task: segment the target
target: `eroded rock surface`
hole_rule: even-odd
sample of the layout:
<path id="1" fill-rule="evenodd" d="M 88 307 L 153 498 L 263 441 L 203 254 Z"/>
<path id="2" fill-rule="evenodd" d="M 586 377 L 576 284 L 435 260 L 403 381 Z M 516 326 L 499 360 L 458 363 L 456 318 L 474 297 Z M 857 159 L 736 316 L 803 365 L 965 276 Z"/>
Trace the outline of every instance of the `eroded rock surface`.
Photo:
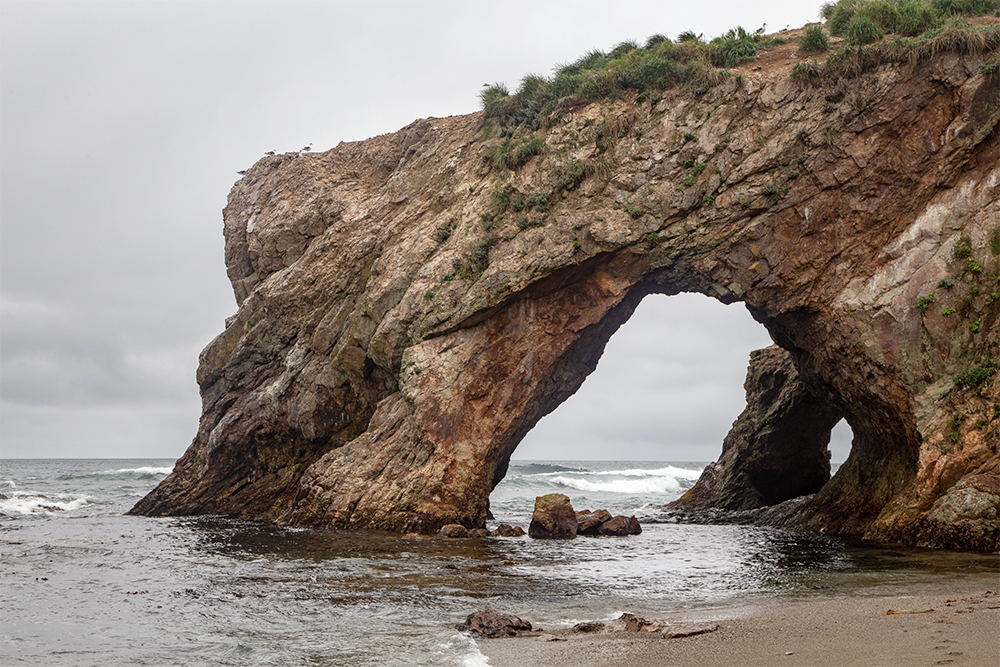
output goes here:
<path id="1" fill-rule="evenodd" d="M 622 100 L 580 105 L 551 118 L 534 134 L 545 147 L 516 171 L 490 169 L 487 158 L 507 140 L 479 114 L 418 121 L 398 132 L 316 153 L 264 157 L 233 187 L 225 212 L 226 264 L 240 308 L 202 354 L 198 374 L 204 409 L 197 435 L 170 475 L 131 511 L 151 515 L 221 513 L 296 524 L 432 532 L 449 523 L 480 529 L 488 516 L 488 498 L 524 433 L 577 389 L 596 364 L 607 341 L 646 294 L 696 291 L 727 303 L 741 300 L 785 351 L 825 422 L 843 414 L 856 435 L 851 456 L 834 477 L 782 521 L 783 525 L 938 546 L 997 548 L 999 374 L 988 371 L 998 358 L 1000 246 L 1000 78 L 983 72 L 981 57 L 944 54 L 913 69 L 891 66 L 846 82 L 842 90 L 805 87 L 789 81 L 787 63 L 756 71 L 749 66 L 707 91 L 670 91 L 654 102 Z M 788 454 L 804 458 L 804 475 L 788 477 L 732 442 L 719 466 L 741 463 L 748 491 L 761 503 L 815 488 L 823 470 L 814 433 Z M 786 401 L 786 419 L 761 403 L 737 425 L 800 435 L 806 397 Z M 779 394 L 794 390 L 791 367 L 773 377 Z M 741 442 L 775 442 L 766 433 L 742 431 Z M 738 506 L 742 500 L 716 488 L 721 503 Z M 531 138 L 520 129 L 514 143 Z"/>
<path id="2" fill-rule="evenodd" d="M 831 430 L 842 417 L 840 410 L 826 395 L 822 387 L 812 389 L 802 380 L 790 353 L 777 346 L 752 352 L 746 381 L 747 407 L 738 418 L 724 440 L 722 454 L 718 461 L 709 465 L 696 484 L 670 506 L 685 509 L 720 508 L 730 510 L 743 510 L 772 505 L 797 497 L 817 493 L 829 480 L 831 471 L 829 445 Z"/>

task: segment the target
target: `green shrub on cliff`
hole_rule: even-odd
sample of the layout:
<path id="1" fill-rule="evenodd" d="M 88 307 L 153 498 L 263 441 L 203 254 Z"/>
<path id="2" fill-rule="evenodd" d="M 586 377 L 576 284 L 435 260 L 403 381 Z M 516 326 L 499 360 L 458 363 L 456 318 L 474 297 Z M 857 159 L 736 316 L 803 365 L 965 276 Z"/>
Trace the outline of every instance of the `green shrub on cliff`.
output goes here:
<path id="1" fill-rule="evenodd" d="M 991 360 L 986 360 L 977 367 L 969 370 L 968 372 L 955 376 L 954 380 L 954 384 L 959 387 L 976 387 L 983 383 L 994 375 L 998 369 L 997 363 Z"/>
<path id="2" fill-rule="evenodd" d="M 818 25 L 813 25 L 806 28 L 804 35 L 799 40 L 799 51 L 806 53 L 820 52 L 829 50 L 829 44 L 823 27 Z"/>
<path id="3" fill-rule="evenodd" d="M 980 16 L 997 12 L 1000 8 L 1000 0 L 841 0 L 826 4 L 821 11 L 831 35 L 851 37 L 852 23 L 856 31 L 860 31 L 862 23 L 870 23 L 881 32 L 909 36 L 917 36 L 942 25 L 948 17 L 963 16 Z M 871 26 L 865 26 L 867 30 L 871 30 Z"/>
<path id="4" fill-rule="evenodd" d="M 517 92 L 511 93 L 503 83 L 487 86 L 479 95 L 487 118 L 510 126 L 523 125 L 533 128 L 562 105 L 635 95 L 647 95 L 647 99 L 658 99 L 654 93 L 685 84 L 701 87 L 714 85 L 724 80 L 727 75 L 716 68 L 731 67 L 754 58 L 759 47 L 784 40 L 761 40 L 738 26 L 707 44 L 692 34 L 684 33 L 677 43 L 662 35 L 654 35 L 642 46 L 633 41 L 622 42 L 606 53 L 599 50 L 591 51 L 572 63 L 559 67 L 551 78 L 534 75 L 525 76 Z"/>

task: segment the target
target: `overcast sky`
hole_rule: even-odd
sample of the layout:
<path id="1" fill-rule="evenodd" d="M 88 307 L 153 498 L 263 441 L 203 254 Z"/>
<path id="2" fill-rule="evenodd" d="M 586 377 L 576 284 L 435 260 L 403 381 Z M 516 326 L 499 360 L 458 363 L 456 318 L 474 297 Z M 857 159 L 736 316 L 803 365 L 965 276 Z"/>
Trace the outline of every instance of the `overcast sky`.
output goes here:
<path id="1" fill-rule="evenodd" d="M 795 0 L 702 2 L 592 1 L 309 2 L 1 0 L 0 16 L 0 457 L 180 457 L 196 431 L 201 406 L 194 377 L 199 351 L 219 332 L 236 305 L 224 267 L 221 210 L 236 176 L 269 150 L 288 151 L 313 143 L 314 151 L 396 130 L 418 118 L 475 112 L 482 83 L 504 82 L 513 90 L 526 73 L 547 73 L 595 48 L 609 49 L 621 41 L 690 30 L 714 37 L 733 27 L 780 29 L 816 20 L 822 2 Z M 517 458 L 709 460 L 717 457 L 725 432 L 742 408 L 746 353 L 771 341 L 740 305 L 726 307 L 700 296 L 648 298 L 611 343 L 599 367 L 580 392 L 536 428 L 517 451 Z"/>

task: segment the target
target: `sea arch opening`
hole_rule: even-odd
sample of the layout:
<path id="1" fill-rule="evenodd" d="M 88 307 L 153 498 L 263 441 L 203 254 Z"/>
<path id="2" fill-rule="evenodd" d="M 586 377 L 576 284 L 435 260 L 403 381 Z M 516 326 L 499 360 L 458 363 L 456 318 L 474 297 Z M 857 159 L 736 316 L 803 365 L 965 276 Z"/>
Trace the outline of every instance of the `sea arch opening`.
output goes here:
<path id="1" fill-rule="evenodd" d="M 648 293 L 620 328 L 610 337 L 596 367 L 577 391 L 527 433 L 510 458 L 514 464 L 527 461 L 620 461 L 695 462 L 712 465 L 728 445 L 727 436 L 748 409 L 744 384 L 750 352 L 774 345 L 770 334 L 741 304 L 726 304 L 696 292 L 672 294 Z M 815 491 L 830 479 L 830 461 L 839 466 L 848 456 L 852 435 L 842 415 L 825 406 L 816 429 L 797 427 L 784 434 L 788 442 L 775 465 L 759 457 L 744 465 L 754 485 L 774 488 L 773 493 L 748 493 L 747 498 L 729 501 L 757 507 Z M 792 484 L 780 478 L 799 466 L 811 472 Z M 786 422 L 801 422 L 811 406 L 801 404 Z M 798 446 L 810 451 L 801 455 L 792 452 Z M 838 421 L 837 433 L 831 440 L 831 429 Z M 810 431 L 805 438 L 798 431 Z"/>

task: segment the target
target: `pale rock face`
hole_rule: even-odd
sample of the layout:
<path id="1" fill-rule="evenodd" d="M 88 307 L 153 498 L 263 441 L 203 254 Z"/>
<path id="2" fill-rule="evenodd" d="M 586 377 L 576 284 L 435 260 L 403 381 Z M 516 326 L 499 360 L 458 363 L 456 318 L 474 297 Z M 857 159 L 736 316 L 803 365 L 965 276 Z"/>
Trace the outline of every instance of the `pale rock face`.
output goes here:
<path id="1" fill-rule="evenodd" d="M 770 393 L 748 386 L 750 416 L 733 433 L 735 468 L 725 459 L 705 473 L 733 505 L 767 504 L 804 489 L 816 494 L 776 521 L 780 525 L 939 546 L 997 549 L 1000 372 L 968 388 L 953 380 L 998 357 L 1000 246 L 1000 103 L 996 78 L 983 76 L 977 58 L 946 55 L 912 71 L 889 68 L 851 82 L 852 91 L 870 101 L 864 114 L 846 100 L 830 105 L 823 90 L 794 85 L 781 68 L 746 73 L 742 87 L 733 78 L 699 96 L 675 90 L 654 105 L 621 101 L 590 104 L 548 120 L 542 151 L 518 170 L 490 170 L 483 159 L 503 141 L 480 114 L 418 121 L 400 131 L 318 153 L 277 155 L 259 160 L 233 188 L 224 215 L 226 265 L 240 309 L 200 357 L 203 416 L 192 445 L 171 474 L 132 511 L 145 514 L 225 513 L 297 524 L 430 532 L 452 523 L 478 529 L 486 523 L 489 495 L 525 432 L 575 391 L 595 366 L 608 339 L 647 294 L 696 291 L 728 303 L 742 300 L 784 351 L 791 416 L 814 404 L 823 415 L 809 433 L 769 414 Z M 812 453 L 805 474 L 776 490 L 764 480 L 778 454 L 760 436 L 753 424 L 795 430 Z M 831 422 L 843 415 L 856 435 L 850 459 L 827 481 L 820 459 Z M 741 497 L 734 479 L 751 473 L 758 495 Z M 598 135 L 600 127 L 615 127 L 612 140 Z"/>

